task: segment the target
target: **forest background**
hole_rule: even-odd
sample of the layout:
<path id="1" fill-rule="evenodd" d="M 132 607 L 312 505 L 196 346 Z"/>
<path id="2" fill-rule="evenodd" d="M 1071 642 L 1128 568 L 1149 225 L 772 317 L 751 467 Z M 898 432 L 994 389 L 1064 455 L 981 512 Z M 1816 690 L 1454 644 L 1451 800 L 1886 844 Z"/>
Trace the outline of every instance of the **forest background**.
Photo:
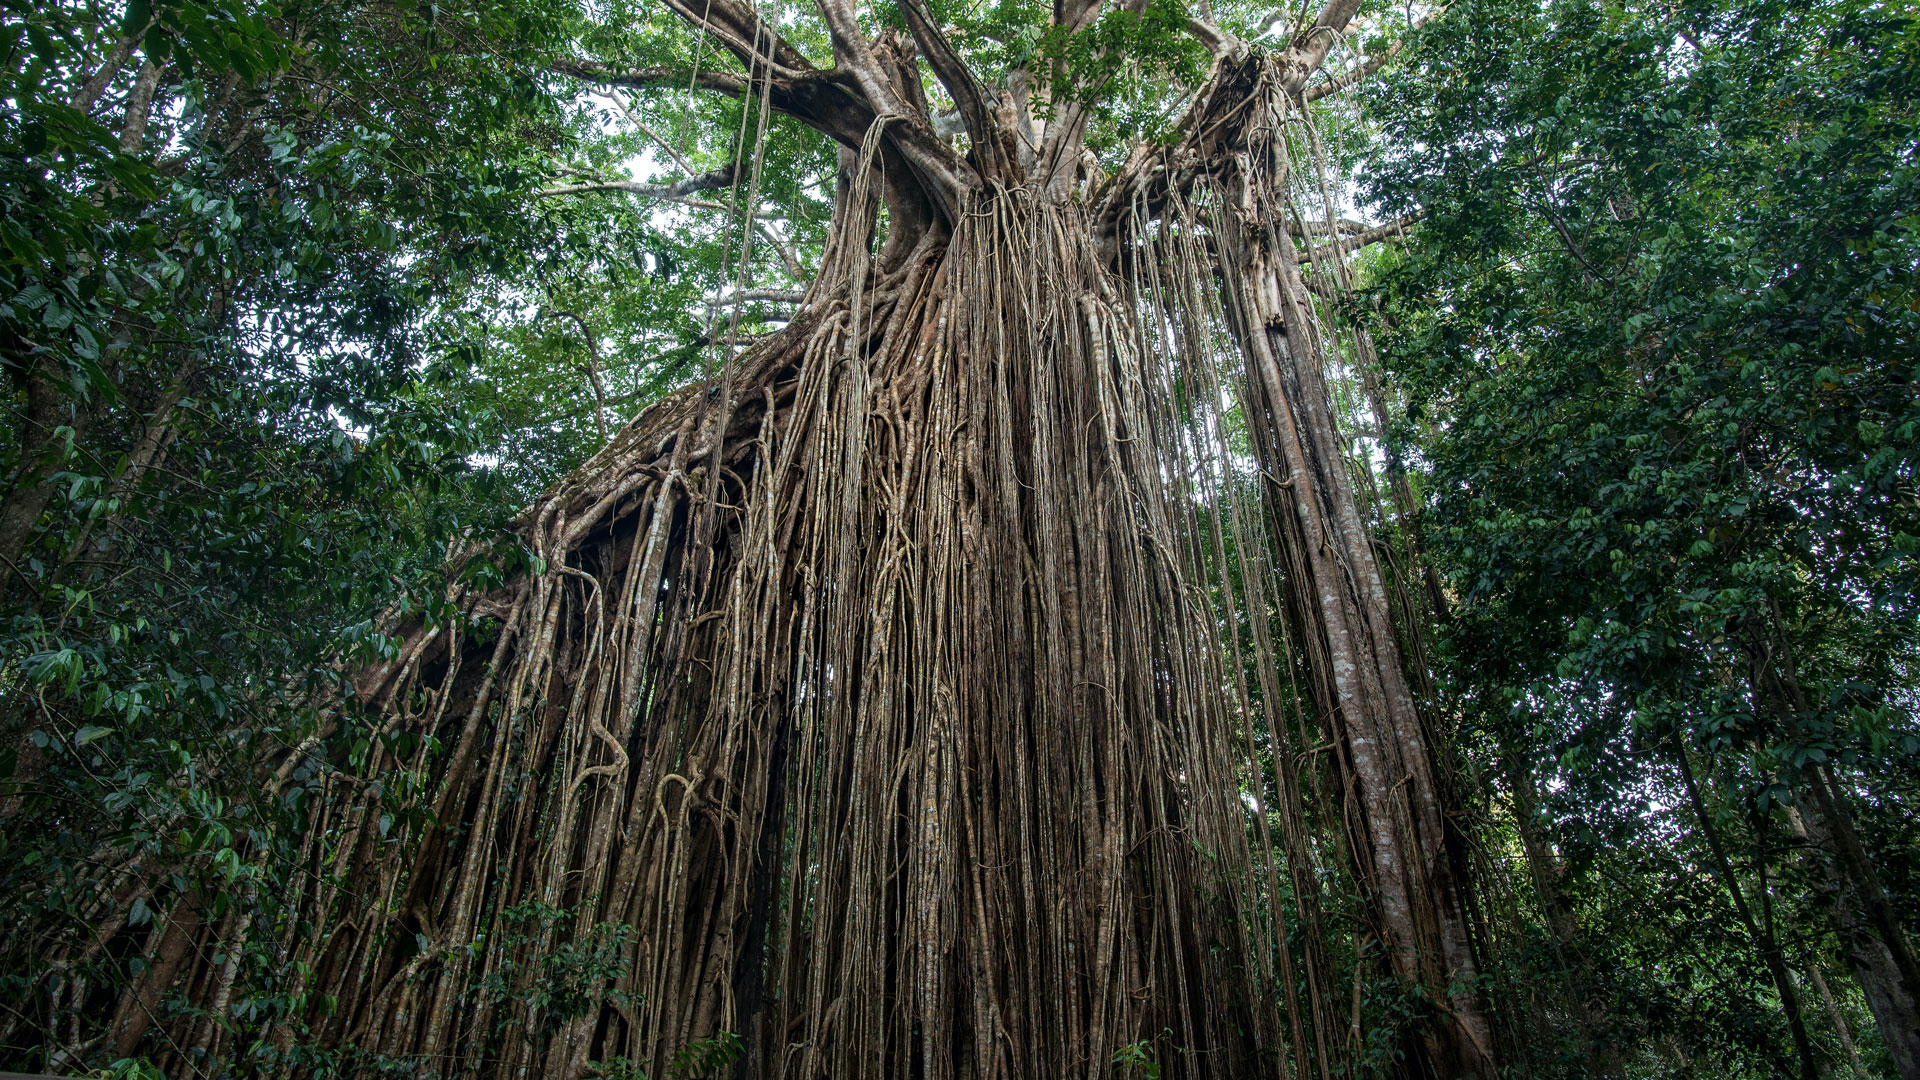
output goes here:
<path id="1" fill-rule="evenodd" d="M 1352 291 L 1332 302 L 1371 333 L 1379 352 L 1331 374 L 1354 473 L 1388 548 L 1421 568 L 1433 648 L 1424 656 L 1471 860 L 1486 995 L 1509 1072 L 1540 1076 L 1916 1075 L 1912 960 L 1891 945 L 1920 909 L 1920 722 L 1916 722 L 1920 275 L 1920 21 L 1908 7 L 1862 0 L 1663 2 L 1460 0 L 1443 12 L 1368 4 L 1327 63 L 1359 77 L 1317 101 L 1341 212 L 1353 217 Z M 477 588 L 526 570 L 513 516 L 647 403 L 712 371 L 789 316 L 822 260 L 837 167 L 831 142 L 777 115 L 744 170 L 742 101 L 609 85 L 594 66 L 684 63 L 695 39 L 647 5 L 536 0 L 489 5 L 6 2 L 0 101 L 0 343 L 10 394 L 0 454 L 0 635 L 0 1068 L 141 1075 L 167 1054 L 172 1076 L 283 1067 L 358 1076 L 382 1063 L 268 1033 L 308 1010 L 269 933 L 235 935 L 218 1008 L 131 1025 L 99 1008 L 146 977 L 171 904 L 214 895 L 226 926 L 275 920 L 322 776 L 258 800 L 260 763 L 319 734 L 327 769 L 421 814 L 407 771 L 368 765 L 405 731 L 326 721 L 360 669 L 397 656 L 400 620 L 446 618 L 451 572 Z M 1160 137 L 1203 61 L 1156 4 L 1119 36 L 1087 145 L 1109 171 L 1129 139 Z M 1350 1075 L 1391 1075 L 1419 1012 L 1355 937 L 1335 972 L 1351 994 Z M 980 52 L 1090 63 L 1029 4 L 933 5 L 948 31 Z M 574 951 L 514 986 L 564 1013 L 593 1008 L 605 955 Z M 1250 40 L 1288 41 L 1313 13 L 1218 6 Z M 1808 838 L 1811 799 L 1844 803 L 1854 842 L 1836 847 Z M 1833 859 L 1868 865 L 1880 895 L 1859 896 Z M 1114 1060 L 1116 1072 L 1157 1075 L 1145 1042 Z M 449 563 L 455 539 L 496 557 Z"/>

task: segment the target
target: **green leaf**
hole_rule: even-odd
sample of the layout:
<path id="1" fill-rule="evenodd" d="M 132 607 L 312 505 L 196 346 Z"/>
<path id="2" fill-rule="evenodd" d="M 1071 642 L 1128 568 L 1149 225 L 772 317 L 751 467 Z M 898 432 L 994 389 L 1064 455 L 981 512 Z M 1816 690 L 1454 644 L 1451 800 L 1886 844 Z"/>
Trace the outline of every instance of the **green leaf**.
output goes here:
<path id="1" fill-rule="evenodd" d="M 105 726 L 87 725 L 80 728 L 74 739 L 75 747 L 84 747 L 100 740 L 113 733 L 114 728 Z"/>

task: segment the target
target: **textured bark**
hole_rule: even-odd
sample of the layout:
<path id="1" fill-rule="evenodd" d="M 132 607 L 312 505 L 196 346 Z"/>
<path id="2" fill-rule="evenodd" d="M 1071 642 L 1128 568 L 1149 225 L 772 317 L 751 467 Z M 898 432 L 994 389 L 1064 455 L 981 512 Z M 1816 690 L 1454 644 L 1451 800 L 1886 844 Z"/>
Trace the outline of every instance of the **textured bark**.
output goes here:
<path id="1" fill-rule="evenodd" d="M 1803 809 L 1799 816 L 1827 882 L 1826 893 L 1840 941 L 1851 970 L 1862 989 L 1884 1044 L 1902 1080 L 1920 1080 L 1920 1002 L 1909 992 L 1898 965 L 1874 921 L 1865 915 L 1857 886 L 1841 868 L 1836 852 L 1839 847 L 1829 818 L 1820 809 Z"/>
<path id="2" fill-rule="evenodd" d="M 1904 1080 L 1920 1080 L 1920 972 L 1902 922 L 1852 824 L 1847 797 L 1826 765 L 1811 762 L 1804 768 L 1798 792 L 1802 797 L 1800 824 L 1825 868 L 1835 924 L 1852 968 L 1865 993 L 1889 1053 Z M 1751 665 L 1750 680 L 1759 707 L 1790 729 L 1815 714 L 1799 676 L 1784 624 L 1776 611 L 1747 625 L 1746 645 Z"/>
<path id="3" fill-rule="evenodd" d="M 1848 1024 L 1822 972 L 1820 965 L 1816 962 L 1809 967 L 1809 976 L 1819 995 L 1828 1014 L 1829 1020 L 1842 1044 L 1852 1070 L 1862 1080 L 1867 1080 L 1869 1074 L 1859 1055 Z"/>
<path id="4" fill-rule="evenodd" d="M 1426 1052 L 1442 1076 L 1490 1076 L 1494 1074 L 1492 1034 L 1476 998 L 1477 969 L 1460 873 L 1448 856 L 1443 796 L 1436 770 L 1437 756 L 1416 708 L 1370 534 L 1359 512 L 1323 372 L 1326 351 L 1308 318 L 1297 250 L 1286 226 L 1284 194 L 1292 165 L 1284 129 L 1286 74 L 1250 64 L 1252 115 L 1241 145 L 1224 144 L 1218 152 L 1236 162 L 1222 196 L 1232 211 L 1220 219 L 1227 298 L 1248 368 L 1256 449 L 1273 480 L 1275 528 L 1286 550 L 1293 615 L 1302 632 L 1314 697 L 1360 811 L 1353 847 L 1374 903 L 1393 970 L 1445 1016 L 1427 1032 Z"/>
<path id="5" fill-rule="evenodd" d="M 49 478 L 64 444 L 57 431 L 70 417 L 63 415 L 67 399 L 46 369 L 47 360 L 37 357 L 21 357 L 27 366 L 17 380 L 24 403 L 16 428 L 21 457 L 0 507 L 0 556 L 11 581 L 10 588 L 23 582 L 17 576 L 28 545 L 36 533 L 39 518 L 54 490 Z"/>
<path id="6" fill-rule="evenodd" d="M 163 997 L 192 971 L 187 962 L 192 956 L 194 943 L 200 933 L 202 917 L 197 893 L 178 899 L 168 913 L 166 925 L 144 971 L 134 980 L 117 1013 L 112 1029 L 113 1057 L 120 1058 L 131 1056 L 140 1044 L 142 1038 L 161 1016 Z"/>
<path id="7" fill-rule="evenodd" d="M 150 120 L 153 102 L 164 67 L 149 60 L 143 63 L 129 92 L 118 144 L 125 154 L 138 154 L 143 146 L 146 129 Z"/>

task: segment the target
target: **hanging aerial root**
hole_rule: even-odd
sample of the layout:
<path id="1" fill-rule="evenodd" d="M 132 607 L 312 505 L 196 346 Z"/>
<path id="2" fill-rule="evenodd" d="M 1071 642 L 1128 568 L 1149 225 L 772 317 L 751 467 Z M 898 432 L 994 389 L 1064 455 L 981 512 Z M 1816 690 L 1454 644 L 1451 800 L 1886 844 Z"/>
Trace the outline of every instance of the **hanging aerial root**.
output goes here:
<path id="1" fill-rule="evenodd" d="M 746 1075 L 841 1078 L 1105 1076 L 1116 1060 L 1154 1062 L 1166 1077 L 1331 1075 L 1346 1056 L 1319 895 L 1329 862 L 1309 821 L 1374 794 L 1358 723 L 1326 660 L 1340 644 L 1303 593 L 1312 586 L 1349 596 L 1363 569 L 1348 561 L 1330 587 L 1309 544 L 1320 517 L 1268 514 L 1321 459 L 1285 456 L 1299 369 L 1271 359 L 1291 343 L 1283 294 L 1292 282 L 1248 278 L 1271 265 L 1270 187 L 1230 184 L 1130 215 L 1123 260 L 1102 249 L 1086 210 L 1029 189 L 993 189 L 874 257 L 873 137 L 825 259 L 823 276 L 795 321 L 711 378 L 668 397 L 619 430 L 606 448 L 516 519 L 536 570 L 492 596 L 460 596 L 474 620 L 421 629 L 359 684 L 379 730 L 431 735 L 407 762 L 378 743 L 369 768 L 423 771 L 427 814 L 390 832 L 377 797 L 340 784 L 314 803 L 310 854 L 317 884 L 295 896 L 293 923 L 325 929 L 287 937 L 297 1000 L 330 1003 L 292 1016 L 277 1044 L 374 1056 L 442 1075 L 575 1077 L 629 1066 L 654 1077 L 736 1059 Z M 1363 869 L 1402 833 L 1370 831 L 1358 817 L 1346 837 Z M 1309 699 L 1336 746 L 1338 791 L 1324 790 Z M 258 932 L 238 922 L 180 931 L 225 939 Z M 1238 149 L 1243 178 L 1272 142 Z"/>
<path id="2" fill-rule="evenodd" d="M 325 935 L 299 943 L 309 998 L 338 1004 L 304 1019 L 303 1038 L 457 1074 L 578 1076 L 623 1058 L 657 1076 L 691 1053 L 738 1054 L 766 1076 L 1074 1077 L 1103 1074 L 1124 1047 L 1151 1054 L 1170 1075 L 1250 1075 L 1275 1069 L 1276 1021 L 1249 881 L 1240 726 L 1214 618 L 1193 576 L 1192 508 L 1167 493 L 1173 420 L 1164 375 L 1077 210 L 1013 190 L 977 199 L 946 233 L 929 233 L 887 273 L 845 251 L 846 273 L 788 328 L 715 380 L 661 401 L 520 518 L 524 541 L 545 567 L 491 602 L 497 633 L 426 633 L 366 692 L 390 725 L 433 733 L 449 751 L 428 761 L 433 819 L 397 840 L 368 825 L 374 808 L 336 814 L 316 854 L 331 884 L 301 901 Z"/>

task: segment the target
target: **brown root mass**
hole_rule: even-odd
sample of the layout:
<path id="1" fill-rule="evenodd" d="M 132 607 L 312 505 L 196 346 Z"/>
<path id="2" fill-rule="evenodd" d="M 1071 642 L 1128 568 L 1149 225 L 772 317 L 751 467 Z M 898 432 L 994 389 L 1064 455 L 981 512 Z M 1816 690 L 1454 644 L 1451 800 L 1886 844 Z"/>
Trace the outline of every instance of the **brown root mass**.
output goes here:
<path id="1" fill-rule="evenodd" d="M 313 805 L 305 891 L 291 899 L 283 947 L 307 1014 L 279 1027 L 278 1050 L 300 1042 L 444 1075 L 577 1077 L 592 1072 L 687 1073 L 735 1056 L 740 1076 L 1093 1078 L 1135 1059 L 1170 1077 L 1331 1076 L 1361 1050 L 1358 981 L 1349 1021 L 1321 906 L 1327 879 L 1347 872 L 1363 892 L 1373 956 L 1439 1014 L 1410 1045 L 1414 1070 L 1486 1074 L 1492 1061 L 1437 756 L 1405 671 L 1389 587 L 1376 559 L 1322 371 L 1337 345 L 1315 314 L 1300 263 L 1330 264 L 1293 206 L 1299 50 L 1275 57 L 1223 55 L 1174 152 L 1138 153 L 1098 197 L 1054 173 L 1013 185 L 992 179 L 1013 157 L 993 158 L 977 186 L 940 184 L 920 121 L 882 113 L 851 150 L 825 266 L 797 320 L 719 373 L 654 405 L 520 518 L 537 569 L 498 594 L 461 597 L 472 620 L 413 629 L 399 657 L 358 684 L 380 728 L 423 737 L 409 761 L 376 740 L 367 768 L 417 771 L 423 824 L 388 832 L 378 798 L 339 779 Z M 172 968 L 137 980 L 113 1025 L 122 1053 L 140 1044 L 162 989 L 218 1011 L 234 975 L 204 958 L 256 930 L 200 924 L 183 901 L 155 951 Z M 195 1047 L 218 1050 L 222 1032 L 194 1022 Z"/>
<path id="2" fill-rule="evenodd" d="M 820 287 L 805 319 L 739 362 L 712 392 L 701 386 L 650 409 L 531 514 L 528 539 L 550 569 L 521 587 L 497 644 L 427 644 L 380 691 L 395 702 L 417 699 L 448 745 L 438 827 L 414 846 L 360 845 L 340 905 L 383 917 L 342 925 L 315 967 L 316 988 L 340 998 L 332 1035 L 401 1058 L 491 1057 L 487 1073 L 576 1075 L 588 1061 L 627 1057 L 658 1076 L 689 1039 L 744 1031 L 760 1074 L 831 1076 L 1102 1076 L 1119 1047 L 1161 1033 L 1183 1076 L 1270 1072 L 1259 1048 L 1278 1043 L 1271 1010 L 1250 966 L 1247 830 L 1232 696 L 1215 618 L 1192 559 L 1194 507 L 1174 497 L 1170 372 L 1146 360 L 1135 312 L 1072 207 L 1009 191 L 968 206 L 949 239 L 924 241 L 887 274 Z M 617 984 L 630 1004 L 551 1022 L 531 1006 L 475 990 L 607 922 L 634 927 Z M 500 933 L 500 911 L 533 900 L 569 916 L 520 952 L 446 948 Z M 443 949 L 416 954 L 394 923 L 431 928 Z"/>

